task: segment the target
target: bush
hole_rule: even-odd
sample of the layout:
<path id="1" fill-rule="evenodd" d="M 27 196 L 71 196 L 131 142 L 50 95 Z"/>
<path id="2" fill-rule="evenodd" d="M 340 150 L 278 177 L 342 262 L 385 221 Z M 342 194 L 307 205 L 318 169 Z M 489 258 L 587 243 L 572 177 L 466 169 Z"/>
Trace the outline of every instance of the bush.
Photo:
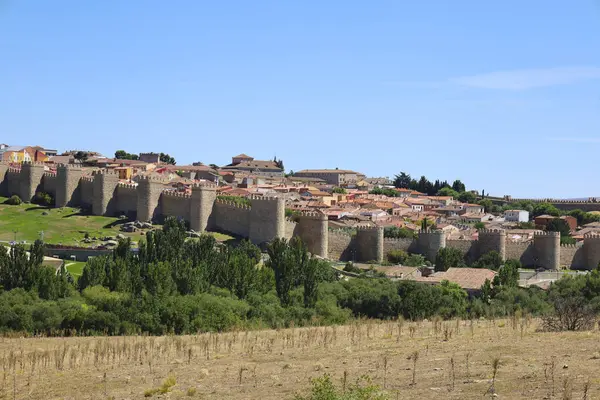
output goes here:
<path id="1" fill-rule="evenodd" d="M 22 202 L 21 198 L 17 195 L 12 195 L 10 198 L 5 201 L 5 204 L 12 205 L 21 205 L 22 203 Z"/>
<path id="2" fill-rule="evenodd" d="M 406 266 L 417 267 L 422 266 L 427 264 L 427 262 L 423 255 L 417 254 L 411 254 L 410 256 L 405 259 L 404 263 Z"/>
<path id="3" fill-rule="evenodd" d="M 387 254 L 387 258 L 390 263 L 397 264 L 401 264 L 410 256 L 405 251 L 399 250 L 392 250 Z"/>
<path id="4" fill-rule="evenodd" d="M 384 228 L 384 237 L 389 238 L 409 238 L 411 239 L 416 237 L 416 233 L 406 228 L 402 227 L 403 228 L 392 226 L 394 227 L 388 227 Z"/>
<path id="5" fill-rule="evenodd" d="M 54 204 L 54 200 L 50 194 L 43 192 L 37 192 L 33 198 L 31 203 L 37 204 L 43 206 L 51 206 Z"/>

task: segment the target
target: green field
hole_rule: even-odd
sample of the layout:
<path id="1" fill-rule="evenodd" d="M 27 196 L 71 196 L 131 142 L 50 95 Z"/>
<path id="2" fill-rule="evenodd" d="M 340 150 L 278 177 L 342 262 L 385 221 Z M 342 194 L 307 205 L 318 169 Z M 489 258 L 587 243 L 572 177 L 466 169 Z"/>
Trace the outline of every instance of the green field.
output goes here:
<path id="1" fill-rule="evenodd" d="M 17 206 L 3 204 L 6 198 L 0 197 L 0 241 L 26 241 L 30 243 L 43 236 L 44 243 L 53 244 L 87 246 L 85 247 L 101 244 L 101 240 L 88 244 L 83 242 L 86 232 L 91 237 L 98 237 L 115 236 L 120 233 L 130 238 L 134 241 L 138 241 L 144 237 L 139 231 L 134 233 L 124 233 L 119 230 L 119 224 L 126 221 L 113 217 L 107 217 L 81 214 L 79 209 L 73 208 L 50 208 L 42 207 L 32 204 L 24 204 Z M 227 241 L 233 237 L 220 233 L 213 233 L 218 241 Z"/>
<path id="2" fill-rule="evenodd" d="M 76 280 L 82 275 L 83 269 L 86 263 L 84 262 L 70 261 L 66 261 L 66 268 L 67 270 L 73 277 Z"/>

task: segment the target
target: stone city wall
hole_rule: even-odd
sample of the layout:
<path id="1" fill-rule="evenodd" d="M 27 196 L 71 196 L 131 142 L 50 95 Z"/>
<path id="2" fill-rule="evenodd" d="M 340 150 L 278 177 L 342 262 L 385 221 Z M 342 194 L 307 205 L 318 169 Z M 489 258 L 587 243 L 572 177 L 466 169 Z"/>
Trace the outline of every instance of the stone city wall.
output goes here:
<path id="1" fill-rule="evenodd" d="M 212 229 L 214 230 L 228 233 L 245 238 L 249 238 L 250 220 L 250 216 L 251 208 L 247 206 L 238 204 L 232 202 L 220 200 L 216 200 L 213 209 L 213 224 Z"/>

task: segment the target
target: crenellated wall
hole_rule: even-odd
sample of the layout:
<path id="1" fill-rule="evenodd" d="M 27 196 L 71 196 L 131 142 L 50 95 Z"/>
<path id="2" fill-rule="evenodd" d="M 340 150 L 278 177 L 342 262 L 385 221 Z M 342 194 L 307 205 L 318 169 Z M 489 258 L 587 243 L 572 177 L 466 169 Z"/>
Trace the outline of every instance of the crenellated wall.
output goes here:
<path id="1" fill-rule="evenodd" d="M 329 259 L 345 261 L 356 261 L 356 253 L 353 245 L 354 243 L 354 237 L 346 232 L 333 230 L 328 232 L 328 257 Z"/>
<path id="2" fill-rule="evenodd" d="M 383 247 L 384 254 L 388 254 L 390 251 L 397 250 L 414 253 L 418 252 L 417 251 L 416 241 L 414 239 L 402 238 L 384 238 Z"/>
<path id="3" fill-rule="evenodd" d="M 560 266 L 568 266 L 574 269 L 586 269 L 586 261 L 584 251 L 584 246 L 578 245 L 572 244 L 574 245 L 560 245 Z"/>
<path id="4" fill-rule="evenodd" d="M 189 221 L 190 213 L 191 195 L 172 191 L 163 191 L 160 198 L 161 212 L 160 210 L 162 216 L 172 216 Z"/>
<path id="5" fill-rule="evenodd" d="M 428 260 L 434 261 L 439 250 L 445 247 L 456 248 L 465 254 L 467 259 L 474 260 L 491 251 L 498 251 L 504 259 L 519 259 L 524 266 L 557 269 L 564 266 L 580 269 L 594 269 L 600 264 L 600 236 L 586 235 L 582 245 L 560 245 L 560 234 L 553 232 L 535 233 L 533 243 L 507 242 L 505 230 L 480 230 L 478 240 L 449 240 L 442 231 L 421 232 L 416 239 L 392 239 L 383 237 L 383 229 L 362 227 L 357 229 L 354 235 L 341 231 L 329 231 L 327 217 L 320 213 L 302 213 L 296 221 L 286 220 L 283 198 L 255 196 L 251 198 L 251 207 L 216 199 L 216 185 L 209 183 L 193 185 L 191 194 L 183 194 L 164 189 L 164 181 L 142 176 L 137 184 L 120 183 L 117 174 L 97 169 L 92 176 L 84 176 L 82 169 L 67 165 L 58 166 L 56 174 L 45 172 L 43 164 L 23 163 L 18 169 L 0 162 L 0 195 L 8 196 L 15 194 L 27 202 L 40 190 L 53 194 L 56 200 L 56 206 L 90 206 L 94 215 L 110 215 L 125 214 L 142 221 L 157 220 L 169 215 L 179 217 L 189 222 L 191 229 L 198 231 L 210 230 L 227 232 L 250 239 L 253 243 L 262 244 L 278 237 L 289 238 L 297 236 L 303 240 L 311 253 L 337 260 L 382 261 L 387 253 L 393 250 L 401 250 L 425 255 Z"/>
<path id="6" fill-rule="evenodd" d="M 251 208 L 247 206 L 238 204 L 232 202 L 220 200 L 216 200 L 214 204 L 213 214 L 214 214 L 212 229 L 218 231 L 224 232 L 247 238 L 250 234 L 250 218 Z"/>
<path id="7" fill-rule="evenodd" d="M 119 214 L 130 216 L 135 216 L 137 212 L 137 185 L 124 183 L 118 183 L 116 190 L 116 195 L 118 199 L 117 204 L 117 210 Z"/>
<path id="8" fill-rule="evenodd" d="M 56 180 L 57 176 L 56 173 L 46 172 L 45 172 L 43 177 L 42 182 L 43 191 L 50 194 L 55 197 L 56 195 Z"/>
<path id="9" fill-rule="evenodd" d="M 94 198 L 94 176 L 83 176 L 80 181 L 80 195 L 81 203 L 83 206 L 91 208 L 93 204 Z"/>

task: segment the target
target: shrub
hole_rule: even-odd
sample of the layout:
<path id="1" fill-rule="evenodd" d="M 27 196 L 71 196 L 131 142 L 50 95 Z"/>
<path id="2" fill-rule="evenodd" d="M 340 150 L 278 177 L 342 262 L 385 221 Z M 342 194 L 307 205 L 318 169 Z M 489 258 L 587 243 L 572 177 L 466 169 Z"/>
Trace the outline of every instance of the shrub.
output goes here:
<path id="1" fill-rule="evenodd" d="M 21 198 L 17 195 L 12 195 L 10 198 L 5 201 L 5 204 L 12 205 L 21 205 L 22 203 L 22 202 Z"/>
<path id="2" fill-rule="evenodd" d="M 43 192 L 37 192 L 33 198 L 31 203 L 37 204 L 43 206 L 51 206 L 54 204 L 54 200 L 50 194 Z"/>
<path id="3" fill-rule="evenodd" d="M 409 257 L 407 253 L 405 251 L 399 250 L 390 250 L 392 251 L 388 252 L 387 257 L 388 261 L 395 264 L 401 264 Z"/>
<path id="4" fill-rule="evenodd" d="M 425 257 L 419 254 L 411 254 L 410 256 L 405 259 L 404 263 L 406 266 L 417 267 L 425 265 L 426 263 Z"/>

